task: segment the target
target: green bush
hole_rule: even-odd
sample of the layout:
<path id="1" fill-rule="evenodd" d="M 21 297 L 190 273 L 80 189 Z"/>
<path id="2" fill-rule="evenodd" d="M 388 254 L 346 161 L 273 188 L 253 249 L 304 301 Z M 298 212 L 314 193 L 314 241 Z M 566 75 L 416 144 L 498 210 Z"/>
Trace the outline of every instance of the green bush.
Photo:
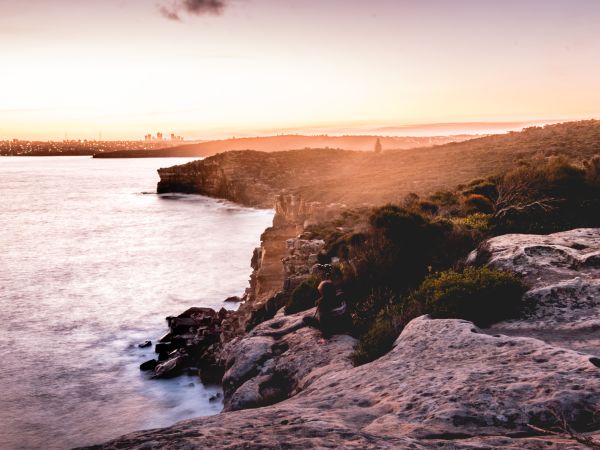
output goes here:
<path id="1" fill-rule="evenodd" d="M 360 335 L 368 329 L 381 310 L 404 296 L 412 289 L 416 288 L 430 272 L 448 269 L 475 248 L 482 234 L 462 226 L 456 226 L 449 220 L 436 217 L 423 216 L 413 211 L 409 211 L 394 205 L 387 205 L 381 208 L 374 209 L 370 217 L 371 229 L 363 233 L 360 239 L 347 241 L 347 253 L 342 257 L 343 278 L 340 283 L 352 315 L 356 333 Z"/>
<path id="2" fill-rule="evenodd" d="M 380 312 L 367 331 L 361 335 L 358 343 L 355 347 L 351 357 L 352 361 L 355 366 L 370 362 L 385 354 L 391 349 L 393 344 L 405 326 L 413 319 L 425 313 L 423 304 L 418 302 L 414 297 L 409 295 L 401 299 L 397 304 L 391 305 L 385 308 Z"/>
<path id="3" fill-rule="evenodd" d="M 419 195 L 413 192 L 410 192 L 404 197 L 401 203 L 402 206 L 407 209 L 414 209 L 417 205 L 419 201 Z"/>
<path id="4" fill-rule="evenodd" d="M 600 188 L 600 155 L 597 155 L 589 160 L 584 162 L 585 174 L 585 179 L 587 184 L 593 188 Z"/>
<path id="5" fill-rule="evenodd" d="M 320 281 L 317 277 L 312 277 L 304 281 L 293 290 L 289 300 L 285 307 L 285 315 L 294 314 L 309 309 L 315 306 L 315 303 L 319 296 L 317 287 Z"/>
<path id="6" fill-rule="evenodd" d="M 491 222 L 493 216 L 489 214 L 475 213 L 465 217 L 453 219 L 453 223 L 481 233 L 485 235 L 490 233 L 493 230 Z"/>
<path id="7" fill-rule="evenodd" d="M 382 231 L 387 238 L 394 240 L 402 239 L 405 236 L 413 234 L 425 225 L 426 221 L 424 217 L 418 214 L 400 207 L 392 204 L 388 204 L 373 211 L 369 219 L 372 227 Z"/>
<path id="8" fill-rule="evenodd" d="M 425 305 L 426 310 L 435 318 L 458 318 L 472 321 L 479 326 L 485 327 L 502 320 L 513 318 L 518 316 L 523 306 L 522 296 L 526 292 L 526 287 L 519 277 L 513 273 L 487 268 L 479 268 L 469 267 L 460 272 L 451 270 L 428 276 L 413 295 L 417 300 Z"/>
<path id="9" fill-rule="evenodd" d="M 459 201 L 457 196 L 455 192 L 449 191 L 438 191 L 433 194 L 429 196 L 429 200 L 438 204 L 442 206 L 449 206 L 458 205 Z"/>
<path id="10" fill-rule="evenodd" d="M 461 272 L 451 270 L 428 276 L 417 290 L 399 299 L 392 297 L 391 301 L 395 302 L 384 307 L 361 335 L 351 357 L 354 365 L 360 365 L 374 360 L 388 352 L 403 329 L 412 319 L 424 314 L 429 314 L 434 318 L 453 318 L 473 321 L 476 325 L 484 327 L 499 321 L 516 317 L 520 314 L 523 304 L 522 297 L 527 288 L 518 276 L 512 273 L 493 269 L 468 267 Z"/>
<path id="11" fill-rule="evenodd" d="M 356 334 L 361 335 L 368 331 L 381 311 L 385 308 L 390 306 L 398 302 L 398 298 L 392 289 L 383 287 L 374 287 L 369 294 L 359 301 L 352 302 L 350 306 L 353 328 Z"/>
<path id="12" fill-rule="evenodd" d="M 366 333 L 362 335 L 351 356 L 351 360 L 355 366 L 361 365 L 373 361 L 390 350 L 395 340 L 399 335 L 393 326 L 391 321 L 384 317 L 379 317 L 372 325 Z"/>

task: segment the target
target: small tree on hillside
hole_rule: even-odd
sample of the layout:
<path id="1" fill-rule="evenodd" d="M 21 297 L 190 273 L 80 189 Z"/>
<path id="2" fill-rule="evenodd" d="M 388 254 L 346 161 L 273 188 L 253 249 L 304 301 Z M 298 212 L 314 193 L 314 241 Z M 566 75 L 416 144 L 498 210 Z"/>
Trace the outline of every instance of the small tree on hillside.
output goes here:
<path id="1" fill-rule="evenodd" d="M 382 152 L 382 146 L 379 138 L 378 137 L 375 144 L 374 151 L 377 155 L 378 154 Z"/>

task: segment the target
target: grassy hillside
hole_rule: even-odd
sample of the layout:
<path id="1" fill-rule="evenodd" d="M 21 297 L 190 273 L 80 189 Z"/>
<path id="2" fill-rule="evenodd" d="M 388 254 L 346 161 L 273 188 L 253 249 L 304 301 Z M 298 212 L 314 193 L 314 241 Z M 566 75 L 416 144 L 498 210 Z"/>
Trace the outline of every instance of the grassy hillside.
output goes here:
<path id="1" fill-rule="evenodd" d="M 241 193 L 245 191 L 249 196 L 248 203 L 253 205 L 272 204 L 272 196 L 282 190 L 300 193 L 307 200 L 353 204 L 399 202 L 411 191 L 421 195 L 449 188 L 471 180 L 501 173 L 515 166 L 519 159 L 528 160 L 535 156 L 564 155 L 576 163 L 588 159 L 595 154 L 600 154 L 600 121 L 584 121 L 528 129 L 522 132 L 489 137 L 432 147 L 392 151 L 385 151 L 381 154 L 327 149 L 316 149 L 266 153 L 255 151 L 228 152 L 182 166 L 161 171 L 161 192 L 177 191 L 183 186 L 185 191 L 221 196 L 214 186 L 218 179 L 219 190 Z M 226 188 L 226 183 L 232 183 L 235 189 Z"/>
<path id="2" fill-rule="evenodd" d="M 365 155 L 361 158 L 352 158 L 333 169 L 333 173 L 324 173 L 320 180 L 298 180 L 299 188 L 307 199 L 356 203 L 365 202 L 378 204 L 388 201 L 398 201 L 410 192 L 425 194 L 444 189 L 479 178 L 500 173 L 514 166 L 520 159 L 527 160 L 536 155 L 544 156 L 563 155 L 576 162 L 580 162 L 600 153 L 600 121 L 592 120 L 529 128 L 523 131 L 491 136 L 433 147 L 386 152 L 382 155 Z"/>

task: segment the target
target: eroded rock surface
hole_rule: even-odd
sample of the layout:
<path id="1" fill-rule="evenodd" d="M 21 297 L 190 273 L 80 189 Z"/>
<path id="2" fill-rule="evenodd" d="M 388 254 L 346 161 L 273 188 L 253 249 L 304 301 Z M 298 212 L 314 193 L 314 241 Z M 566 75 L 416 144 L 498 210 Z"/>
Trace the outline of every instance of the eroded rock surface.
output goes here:
<path id="1" fill-rule="evenodd" d="M 522 274 L 531 287 L 526 296 L 532 307 L 526 318 L 500 323 L 492 327 L 491 331 L 514 335 L 536 337 L 554 345 L 600 355 L 600 258 L 600 229 L 577 229 L 548 235 L 505 235 L 490 239 L 476 252 L 471 255 L 472 259 L 496 268 L 509 270 Z"/>
<path id="2" fill-rule="evenodd" d="M 253 449 L 272 448 L 465 449 L 469 448 L 560 449 L 587 448 L 573 440 L 534 431 L 531 427 L 548 428 L 555 424 L 555 410 L 581 432 L 599 430 L 600 390 L 600 360 L 594 358 L 597 352 L 595 321 L 597 296 L 598 268 L 592 264 L 599 248 L 599 230 L 575 230 L 545 237 L 514 235 L 491 239 L 476 257 L 481 262 L 522 272 L 533 287 L 527 294 L 538 308 L 523 319 L 500 323 L 491 329 L 481 330 L 469 322 L 460 320 L 433 320 L 426 316 L 415 319 L 405 328 L 391 352 L 371 363 L 353 369 L 346 360 L 352 344 L 351 338 L 337 337 L 323 346 L 318 345 L 318 332 L 300 325 L 301 315 L 275 318 L 260 325 L 233 346 L 225 379 L 230 398 L 229 409 L 256 407 L 282 398 L 281 392 L 268 391 L 273 386 L 295 386 L 284 390 L 289 399 L 262 408 L 233 411 L 211 417 L 190 420 L 165 429 L 135 433 L 106 444 L 99 448 L 234 448 Z M 570 283 L 579 283 L 577 289 L 563 288 Z M 276 377 L 286 373 L 287 385 Z M 577 346 L 569 340 L 577 335 Z M 553 325 L 558 337 L 551 333 Z"/>
<path id="3" fill-rule="evenodd" d="M 313 316 L 314 308 L 306 312 L 286 317 L 280 313 L 274 319 L 259 325 L 247 335 L 230 342 L 224 350 L 226 372 L 223 379 L 226 410 L 236 410 L 268 405 L 287 399 L 305 388 L 318 377 L 320 373 L 350 368 L 351 364 L 348 357 L 356 342 L 354 338 L 344 335 L 333 336 L 325 345 L 320 341 L 320 332 L 314 328 L 305 326 L 302 320 L 304 316 Z"/>
<path id="4" fill-rule="evenodd" d="M 231 412 L 208 418 L 186 421 L 168 429 L 133 434 L 107 444 L 103 448 L 135 447 L 140 448 L 261 448 L 419 448 L 579 448 L 577 444 L 550 438 L 534 437 L 528 423 L 543 427 L 553 423 L 550 408 L 561 408 L 573 422 L 587 423 L 600 401 L 600 370 L 590 362 L 587 355 L 556 348 L 534 339 L 503 336 L 496 337 L 480 332 L 469 322 L 457 320 L 437 320 L 421 317 L 411 322 L 400 336 L 391 352 L 373 363 L 356 368 L 336 364 L 321 371 L 305 389 L 286 401 L 264 408 Z M 264 337 L 252 336 L 267 353 Z M 250 366 L 243 362 L 241 373 Z"/>

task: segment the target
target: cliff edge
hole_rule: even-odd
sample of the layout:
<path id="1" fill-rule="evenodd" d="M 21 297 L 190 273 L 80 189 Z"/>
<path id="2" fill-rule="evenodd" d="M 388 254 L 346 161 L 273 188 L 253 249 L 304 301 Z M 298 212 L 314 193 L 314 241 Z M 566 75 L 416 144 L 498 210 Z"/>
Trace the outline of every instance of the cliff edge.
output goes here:
<path id="1" fill-rule="evenodd" d="M 600 267 L 597 262 L 600 249 L 600 229 L 579 229 L 547 236 L 525 235 L 504 235 L 489 240 L 471 256 L 471 263 L 510 268 L 523 274 L 532 287 L 526 294 L 533 308 L 521 319 L 503 322 L 482 331 L 468 321 L 450 319 L 434 320 L 426 316 L 415 319 L 403 330 L 391 351 L 374 362 L 352 368 L 347 359 L 353 340 L 340 335 L 319 348 L 317 332 L 301 325 L 301 317 L 310 311 L 291 316 L 277 315 L 238 340 L 227 352 L 225 383 L 229 411 L 216 416 L 185 421 L 169 428 L 134 433 L 94 448 L 253 448 L 410 448 L 414 449 L 451 448 L 575 449 L 587 447 L 570 436 L 545 432 L 563 419 L 585 440 L 600 428 L 600 342 L 596 337 L 598 326 L 594 322 L 600 306 Z M 556 327 L 561 336 L 550 333 Z M 574 334 L 576 340 L 562 338 Z"/>

